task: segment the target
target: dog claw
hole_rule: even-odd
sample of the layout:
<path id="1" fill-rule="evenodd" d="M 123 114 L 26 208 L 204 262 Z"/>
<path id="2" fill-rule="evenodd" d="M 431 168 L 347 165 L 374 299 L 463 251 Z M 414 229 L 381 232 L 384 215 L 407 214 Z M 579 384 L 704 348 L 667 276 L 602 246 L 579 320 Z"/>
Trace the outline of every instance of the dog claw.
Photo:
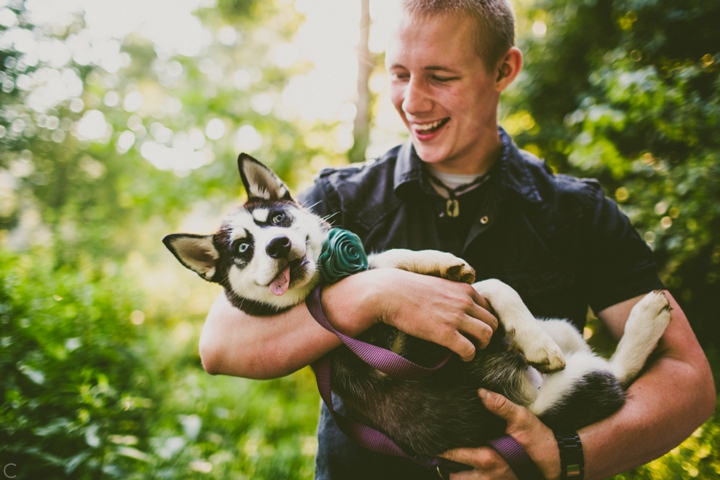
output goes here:
<path id="1" fill-rule="evenodd" d="M 465 262 L 458 265 L 454 265 L 448 268 L 443 272 L 441 274 L 442 277 L 453 281 L 471 284 L 475 281 L 475 271 L 470 265 Z"/>
<path id="2" fill-rule="evenodd" d="M 551 373 L 563 370 L 565 367 L 565 361 L 561 358 L 557 358 L 549 359 L 542 363 L 531 362 L 526 358 L 527 363 L 542 373 Z"/>
<path id="3" fill-rule="evenodd" d="M 532 366 L 543 373 L 550 373 L 560 371 L 564 369 L 566 364 L 563 353 L 554 341 L 543 331 L 538 331 L 526 336 L 522 341 L 518 341 L 517 335 L 514 342 L 523 354 L 528 364 Z"/>

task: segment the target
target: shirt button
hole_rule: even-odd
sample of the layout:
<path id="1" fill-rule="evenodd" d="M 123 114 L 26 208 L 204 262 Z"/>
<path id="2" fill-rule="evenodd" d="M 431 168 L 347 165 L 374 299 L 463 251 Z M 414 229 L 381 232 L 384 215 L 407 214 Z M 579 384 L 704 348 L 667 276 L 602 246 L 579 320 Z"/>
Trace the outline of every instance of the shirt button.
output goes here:
<path id="1" fill-rule="evenodd" d="M 489 217 L 487 216 L 482 216 L 479 221 L 480 221 L 480 223 L 484 225 L 488 223 L 489 221 Z"/>

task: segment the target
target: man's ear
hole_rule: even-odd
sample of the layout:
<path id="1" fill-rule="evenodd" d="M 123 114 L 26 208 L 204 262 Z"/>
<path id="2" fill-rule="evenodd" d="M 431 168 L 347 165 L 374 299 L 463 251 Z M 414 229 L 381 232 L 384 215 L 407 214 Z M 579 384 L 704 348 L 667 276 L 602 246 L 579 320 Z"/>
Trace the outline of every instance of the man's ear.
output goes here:
<path id="1" fill-rule="evenodd" d="M 241 153 L 238 158 L 238 169 L 249 200 L 256 199 L 271 201 L 284 200 L 293 200 L 286 185 L 279 178 L 275 173 L 260 162 L 249 155 Z"/>
<path id="2" fill-rule="evenodd" d="M 523 59 L 521 51 L 516 47 L 511 47 L 506 53 L 499 63 L 497 70 L 496 85 L 496 90 L 500 92 L 504 91 L 514 80 L 522 69 Z"/>
<path id="3" fill-rule="evenodd" d="M 213 243 L 213 235 L 175 234 L 170 234 L 161 239 L 166 246 L 185 267 L 195 272 L 204 280 L 211 281 L 216 271 L 216 264 L 219 257 L 219 254 Z"/>

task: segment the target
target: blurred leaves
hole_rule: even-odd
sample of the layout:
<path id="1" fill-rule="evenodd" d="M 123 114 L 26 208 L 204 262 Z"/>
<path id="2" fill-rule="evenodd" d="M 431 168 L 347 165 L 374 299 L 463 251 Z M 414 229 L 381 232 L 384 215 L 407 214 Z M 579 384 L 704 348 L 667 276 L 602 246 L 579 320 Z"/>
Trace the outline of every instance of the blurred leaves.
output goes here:
<path id="1" fill-rule="evenodd" d="M 229 199 L 236 200 L 240 185 L 235 159 L 240 150 L 260 157 L 293 183 L 310 177 L 303 169 L 312 158 L 338 156 L 323 140 L 308 147 L 305 133 L 327 137 L 326 125 L 299 125 L 283 117 L 279 98 L 292 70 L 277 67 L 268 51 L 293 33 L 300 19 L 293 9 L 279 8 L 274 2 L 222 1 L 216 6 L 206 1 L 186 23 L 194 39 L 183 53 L 137 32 L 117 38 L 94 38 L 83 14 L 71 15 L 65 24 L 43 24 L 24 1 L 13 0 L 0 7 L 0 243 L 0 392 L 2 396 L 0 461 L 16 464 L 17 478 L 208 478 L 311 478 L 318 404 L 309 372 L 269 382 L 210 377 L 202 370 L 197 352 L 199 317 L 194 317 L 186 295 L 150 291 L 152 297 L 166 297 L 149 303 L 139 291 L 138 277 L 153 279 L 158 241 L 194 207 L 220 215 Z"/>
<path id="2" fill-rule="evenodd" d="M 0 259 L 0 336 L 3 345 L 0 351 L 1 387 L 3 398 L 1 429 L 4 440 L 0 450 L 3 459 L 18 464 L 21 478 L 48 478 L 81 472 L 99 472 L 106 467 L 128 472 L 134 469 L 131 463 L 115 458 L 116 450 L 106 439 L 112 434 L 147 439 L 150 418 L 145 409 L 128 408 L 122 399 L 129 392 L 140 399 L 149 395 L 147 371 L 131 347 L 139 336 L 129 320 L 132 296 L 116 278 L 94 278 L 66 269 L 53 271 L 47 257 L 40 254 L 20 258 L 2 253 Z M 30 465 L 35 465 L 33 475 L 24 474 Z"/>
<path id="3" fill-rule="evenodd" d="M 703 345 L 720 345 L 716 317 L 720 285 L 720 138 L 717 134 L 720 118 L 720 3 L 697 0 L 679 3 L 666 0 L 598 0 L 583 2 L 539 0 L 526 6 L 528 22 L 535 22 L 520 42 L 526 53 L 527 67 L 510 100 L 523 108 L 531 121 L 520 122 L 510 116 L 510 128 L 521 145 L 545 158 L 557 170 L 600 179 L 609 196 L 616 199 L 655 252 L 663 281 L 680 300 Z M 535 28 L 538 21 L 546 28 Z"/>
<path id="4" fill-rule="evenodd" d="M 6 28 L 0 25 L 0 84 L 5 85 L 0 93 L 0 230 L 13 231 L 9 242 L 16 247 L 38 242 L 54 245 L 59 263 L 76 262 L 81 258 L 122 258 L 134 245 L 126 232 L 160 218 L 171 226 L 201 198 L 219 208 L 240 191 L 234 158 L 242 150 L 262 158 L 292 184 L 310 177 L 302 168 L 313 159 L 337 157 L 323 142 L 307 145 L 304 133 L 322 135 L 330 126 L 317 124 L 301 125 L 284 118 L 279 100 L 293 68 L 278 68 L 269 52 L 272 46 L 288 39 L 301 19 L 292 9 L 278 8 L 274 2 L 224 1 L 217 6 L 202 7 L 196 12 L 203 24 L 188 23 L 197 33 L 196 55 L 183 54 L 135 32 L 120 39 L 92 39 L 81 14 L 65 26 L 34 24 L 32 11 L 26 12 L 25 3 L 17 0 L 1 10 L 17 19 Z"/>
<path id="5" fill-rule="evenodd" d="M 16 464 L 17 479 L 56 478 L 196 478 L 211 472 L 213 478 L 311 478 L 314 451 L 314 434 L 319 407 L 310 371 L 268 382 L 209 376 L 202 370 L 196 350 L 198 332 L 194 328 L 184 342 L 167 333 L 189 325 L 181 323 L 173 327 L 173 319 L 151 316 L 139 323 L 136 312 L 144 310 L 144 298 L 129 286 L 133 280 L 117 275 L 99 275 L 66 267 L 53 271 L 54 260 L 38 250 L 31 256 L 0 253 L 0 390 L 3 402 L 0 411 L 0 462 Z"/>

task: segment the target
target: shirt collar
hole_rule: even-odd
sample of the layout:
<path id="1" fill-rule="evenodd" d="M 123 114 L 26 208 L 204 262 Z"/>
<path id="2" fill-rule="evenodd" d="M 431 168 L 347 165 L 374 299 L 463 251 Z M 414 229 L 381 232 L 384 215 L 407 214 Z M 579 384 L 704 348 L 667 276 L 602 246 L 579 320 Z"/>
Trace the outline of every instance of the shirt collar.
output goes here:
<path id="1" fill-rule="evenodd" d="M 499 131 L 502 144 L 502 148 L 500 162 L 500 182 L 501 186 L 509 188 L 518 193 L 521 197 L 530 202 L 536 203 L 542 200 L 537 188 L 535 177 L 530 171 L 526 157 L 533 156 L 527 152 L 521 151 L 506 132 L 499 126 Z"/>
<path id="2" fill-rule="evenodd" d="M 423 185 L 423 171 L 422 162 L 416 153 L 411 141 L 409 139 L 401 146 L 397 156 L 396 164 L 394 172 L 394 188 L 396 193 L 414 184 L 419 185 Z"/>
<path id="3" fill-rule="evenodd" d="M 505 130 L 499 127 L 499 133 L 501 141 L 501 155 L 497 165 L 492 169 L 498 171 L 499 183 L 502 188 L 508 188 L 515 191 L 523 198 L 532 203 L 541 202 L 541 197 L 536 186 L 535 180 L 523 158 L 530 154 L 519 150 Z M 394 174 L 394 188 L 397 194 L 412 184 L 417 185 L 427 191 L 429 187 L 424 180 L 423 171 L 423 163 L 417 155 L 411 141 L 409 140 L 400 147 L 397 158 Z"/>

